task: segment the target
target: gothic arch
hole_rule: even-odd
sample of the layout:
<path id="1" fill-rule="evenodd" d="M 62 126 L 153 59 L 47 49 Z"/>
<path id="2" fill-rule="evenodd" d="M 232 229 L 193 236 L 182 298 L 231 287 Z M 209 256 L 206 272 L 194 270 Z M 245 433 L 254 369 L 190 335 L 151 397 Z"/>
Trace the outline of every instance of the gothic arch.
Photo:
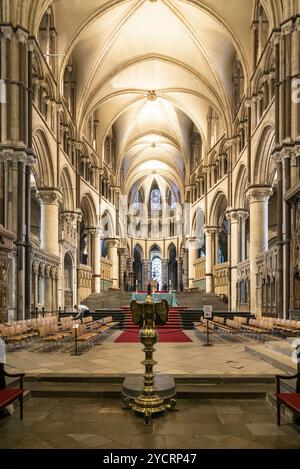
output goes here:
<path id="1" fill-rule="evenodd" d="M 135 245 L 133 249 L 133 253 L 137 250 L 139 251 L 141 259 L 144 259 L 144 253 L 143 249 L 139 243 L 135 244 Z"/>
<path id="2" fill-rule="evenodd" d="M 235 186 L 234 204 L 234 208 L 245 208 L 245 192 L 247 184 L 247 172 L 246 168 L 244 164 L 241 164 L 238 170 Z"/>
<path id="3" fill-rule="evenodd" d="M 97 226 L 97 213 L 95 205 L 93 200 L 89 193 L 87 193 L 82 197 L 81 202 L 81 208 L 85 225 L 88 228 Z"/>
<path id="4" fill-rule="evenodd" d="M 54 170 L 52 162 L 52 157 L 49 143 L 47 137 L 42 129 L 35 129 L 33 133 L 33 146 L 34 152 L 37 158 L 36 162 L 34 166 L 34 171 L 36 178 L 38 188 L 45 187 L 55 187 L 55 179 Z"/>
<path id="5" fill-rule="evenodd" d="M 61 172 L 60 181 L 60 186 L 62 190 L 63 196 L 63 209 L 66 210 L 70 211 L 74 211 L 75 207 L 74 199 L 73 188 L 71 177 L 68 169 L 66 165 Z"/>
<path id="6" fill-rule="evenodd" d="M 107 209 L 106 209 L 101 216 L 100 224 L 101 230 L 101 236 L 104 238 L 113 238 L 114 236 L 114 228 L 113 219 L 109 210 Z"/>
<path id="7" fill-rule="evenodd" d="M 224 217 L 224 214 L 227 208 L 227 198 L 225 194 L 221 191 L 218 191 L 215 196 L 211 205 L 210 212 L 210 217 L 209 222 L 210 226 L 219 226 L 219 228 L 222 224 L 222 221 Z"/>
<path id="8" fill-rule="evenodd" d="M 273 179 L 275 170 L 275 166 L 274 162 L 272 158 L 272 152 L 274 148 L 274 142 L 275 138 L 274 127 L 268 123 L 263 129 L 255 152 L 255 160 L 253 166 L 252 181 L 256 184 L 271 184 Z"/>

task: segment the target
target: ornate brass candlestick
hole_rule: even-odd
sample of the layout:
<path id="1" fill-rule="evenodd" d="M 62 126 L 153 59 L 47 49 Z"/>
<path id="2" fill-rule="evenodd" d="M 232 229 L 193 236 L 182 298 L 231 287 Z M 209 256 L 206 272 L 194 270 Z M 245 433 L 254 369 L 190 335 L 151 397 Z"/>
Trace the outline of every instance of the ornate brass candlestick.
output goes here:
<path id="1" fill-rule="evenodd" d="M 158 303 L 154 303 L 150 284 L 147 297 L 144 303 L 137 302 L 133 300 L 130 305 L 133 322 L 141 326 L 139 334 L 141 342 L 144 346 L 145 358 L 141 363 L 145 366 L 144 383 L 141 394 L 135 398 L 133 402 L 127 402 L 127 406 L 136 412 L 143 414 L 146 424 L 150 422 L 152 415 L 164 412 L 169 409 L 174 409 L 176 405 L 175 399 L 172 399 L 167 402 L 159 396 L 155 387 L 155 376 L 153 371 L 153 367 L 157 362 L 153 359 L 154 347 L 158 340 L 159 334 L 156 328 L 156 324 L 165 324 L 168 319 L 169 306 L 167 301 L 163 300 Z"/>

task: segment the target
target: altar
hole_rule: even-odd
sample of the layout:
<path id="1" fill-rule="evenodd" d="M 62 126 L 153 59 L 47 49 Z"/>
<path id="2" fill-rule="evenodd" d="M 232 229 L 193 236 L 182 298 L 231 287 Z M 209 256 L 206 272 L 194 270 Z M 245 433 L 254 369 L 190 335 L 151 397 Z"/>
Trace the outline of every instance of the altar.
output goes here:
<path id="1" fill-rule="evenodd" d="M 176 293 L 172 292 L 168 293 L 164 292 L 155 292 L 157 293 L 153 293 L 153 298 L 155 302 L 159 302 L 163 299 L 167 300 L 170 307 L 174 307 L 179 306 L 178 299 L 177 301 Z M 140 301 L 141 302 L 145 301 L 146 297 L 147 297 L 147 293 L 139 292 L 138 293 L 134 292 L 136 293 L 132 293 L 132 300 Z"/>

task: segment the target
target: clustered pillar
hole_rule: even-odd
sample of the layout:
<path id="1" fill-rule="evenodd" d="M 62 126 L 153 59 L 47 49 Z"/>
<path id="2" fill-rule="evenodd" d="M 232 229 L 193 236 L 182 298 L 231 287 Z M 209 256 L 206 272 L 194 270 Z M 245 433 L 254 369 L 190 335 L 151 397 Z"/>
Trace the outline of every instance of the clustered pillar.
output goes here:
<path id="1" fill-rule="evenodd" d="M 118 249 L 119 241 L 116 239 L 109 239 L 105 242 L 107 243 L 108 252 L 108 256 L 112 263 L 112 274 L 111 278 L 113 283 L 112 287 L 116 289 L 119 288 L 119 266 Z"/>
<path id="2" fill-rule="evenodd" d="M 260 308 L 259 299 L 257 293 L 257 256 L 268 250 L 268 202 L 269 198 L 272 193 L 270 186 L 253 186 L 248 189 L 247 194 L 249 199 L 250 213 L 250 231 L 251 235 L 250 240 L 250 250 L 249 254 L 250 262 L 250 291 L 251 309 L 253 313 L 260 314 Z"/>

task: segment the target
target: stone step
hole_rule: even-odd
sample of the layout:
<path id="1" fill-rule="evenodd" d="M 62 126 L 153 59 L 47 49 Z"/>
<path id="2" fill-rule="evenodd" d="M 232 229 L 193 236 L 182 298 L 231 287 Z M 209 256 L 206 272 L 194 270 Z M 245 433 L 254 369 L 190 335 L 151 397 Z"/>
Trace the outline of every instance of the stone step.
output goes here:
<path id="1" fill-rule="evenodd" d="M 176 392 L 178 398 L 203 399 L 221 399 L 228 398 L 241 399 L 243 398 L 248 399 L 261 398 L 266 396 L 266 394 L 274 392 L 274 384 L 264 383 L 239 383 L 219 384 L 213 383 L 209 384 L 205 383 L 192 383 L 176 382 Z M 80 382 L 41 382 L 35 381 L 27 382 L 26 385 L 33 397 L 71 397 L 94 398 L 120 398 L 123 380 L 119 383 L 92 383 L 88 382 L 84 383 Z"/>
<path id="2" fill-rule="evenodd" d="M 122 374 L 118 373 L 108 374 L 105 375 L 96 373 L 41 373 L 33 373 L 27 372 L 25 378 L 25 382 L 28 383 L 34 382 L 43 383 L 94 383 L 101 384 L 105 383 L 114 384 L 122 384 L 126 376 L 136 376 L 136 374 L 130 374 L 126 373 Z M 259 375 L 248 375 L 232 374 L 228 375 L 216 374 L 203 374 L 199 375 L 191 374 L 172 374 L 175 380 L 176 384 L 219 385 L 236 385 L 243 384 L 247 385 L 266 384 L 272 384 L 275 382 L 273 376 Z"/>
<path id="3" fill-rule="evenodd" d="M 291 344 L 292 343 L 285 340 L 281 340 L 283 341 L 277 340 L 279 341 L 267 341 L 265 342 L 265 346 L 273 351 L 289 357 L 293 356 L 292 355 L 293 349 L 291 345 Z"/>
<path id="4" fill-rule="evenodd" d="M 293 363 L 291 358 L 283 354 L 274 351 L 264 345 L 245 345 L 245 351 L 263 360 L 277 368 L 289 374 L 294 374 L 297 370 L 297 366 Z"/>

